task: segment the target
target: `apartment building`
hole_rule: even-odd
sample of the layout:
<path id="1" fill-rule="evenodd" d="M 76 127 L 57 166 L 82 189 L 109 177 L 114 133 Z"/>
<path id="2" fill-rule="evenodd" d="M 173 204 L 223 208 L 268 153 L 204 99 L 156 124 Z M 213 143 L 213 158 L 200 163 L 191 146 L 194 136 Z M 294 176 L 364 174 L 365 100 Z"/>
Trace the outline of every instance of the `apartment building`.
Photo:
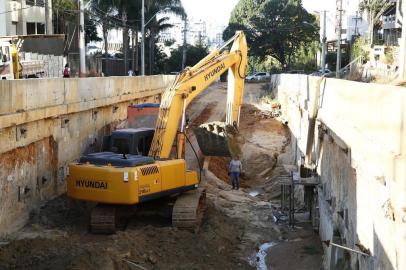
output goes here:
<path id="1" fill-rule="evenodd" d="M 381 21 L 382 21 L 382 28 L 378 32 L 381 39 L 385 45 L 392 46 L 399 46 L 399 39 L 401 38 L 402 30 L 402 12 L 401 8 L 402 2 L 401 0 L 387 0 L 390 4 L 390 5 L 383 14 Z"/>
<path id="2" fill-rule="evenodd" d="M 8 0 L 0 0 L 0 36 L 24 35 L 47 34 L 52 34 L 52 0 L 20 0 L 16 1 Z"/>

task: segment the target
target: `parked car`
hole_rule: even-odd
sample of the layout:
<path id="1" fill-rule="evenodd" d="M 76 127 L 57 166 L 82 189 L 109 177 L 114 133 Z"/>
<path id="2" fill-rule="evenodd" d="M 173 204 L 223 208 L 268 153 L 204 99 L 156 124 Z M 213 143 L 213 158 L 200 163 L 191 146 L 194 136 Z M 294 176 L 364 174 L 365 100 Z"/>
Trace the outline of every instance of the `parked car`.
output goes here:
<path id="1" fill-rule="evenodd" d="M 255 73 L 246 77 L 246 81 L 265 81 L 270 79 L 271 77 L 271 75 L 267 72 L 258 72 L 256 73 Z"/>
<path id="2" fill-rule="evenodd" d="M 323 76 L 323 75 L 327 77 L 328 77 L 334 73 L 330 70 L 326 68 L 324 71 L 324 74 L 321 68 L 320 70 L 319 70 L 311 74 L 313 76 Z"/>

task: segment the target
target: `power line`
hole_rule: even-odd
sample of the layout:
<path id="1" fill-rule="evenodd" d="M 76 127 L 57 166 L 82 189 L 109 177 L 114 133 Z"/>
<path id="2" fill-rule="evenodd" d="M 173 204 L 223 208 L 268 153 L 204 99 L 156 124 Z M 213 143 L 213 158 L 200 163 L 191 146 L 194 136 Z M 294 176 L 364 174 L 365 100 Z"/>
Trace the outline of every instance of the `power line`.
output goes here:
<path id="1" fill-rule="evenodd" d="M 8 11 L 0 12 L 0 16 L 1 15 L 14 12 L 27 9 L 34 7 L 35 6 L 25 6 L 27 7 L 16 9 L 10 10 Z"/>

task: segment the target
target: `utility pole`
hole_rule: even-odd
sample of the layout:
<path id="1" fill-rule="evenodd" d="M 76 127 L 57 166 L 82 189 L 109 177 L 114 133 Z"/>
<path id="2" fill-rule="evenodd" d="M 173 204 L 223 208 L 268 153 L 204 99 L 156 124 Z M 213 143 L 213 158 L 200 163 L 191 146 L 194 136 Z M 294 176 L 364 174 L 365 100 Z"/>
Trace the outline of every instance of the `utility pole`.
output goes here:
<path id="1" fill-rule="evenodd" d="M 337 7 L 337 11 L 336 9 L 337 15 L 336 13 L 337 19 L 337 29 L 336 27 L 337 35 L 337 55 L 336 74 L 336 78 L 340 78 L 341 60 L 341 46 L 342 26 L 342 0 L 338 0 L 336 1 Z"/>
<path id="2" fill-rule="evenodd" d="M 327 11 L 325 9 L 323 12 L 323 28 L 322 45 L 322 52 L 321 63 L 322 73 L 324 76 L 326 63 L 327 43 L 326 45 L 327 40 L 326 33 L 326 25 L 327 27 L 326 19 L 327 21 L 326 15 Z"/>
<path id="3" fill-rule="evenodd" d="M 133 26 L 131 33 L 131 37 L 132 51 L 131 49 L 132 55 L 132 61 L 131 59 L 132 65 L 132 69 L 134 74 L 136 74 L 136 69 L 137 71 L 135 60 L 135 30 Z"/>
<path id="4" fill-rule="evenodd" d="M 362 21 L 362 17 L 360 16 L 359 11 L 356 11 L 356 17 L 352 19 L 355 20 L 355 23 L 354 36 L 360 36 L 358 24 L 358 21 Z"/>
<path id="5" fill-rule="evenodd" d="M 183 33 L 184 35 L 183 39 L 184 37 L 183 44 L 183 49 L 182 66 L 182 71 L 185 68 L 186 64 L 186 57 L 187 57 L 186 53 L 187 37 L 187 18 L 188 17 L 184 16 L 184 29 Z"/>
<path id="6" fill-rule="evenodd" d="M 85 46 L 85 30 L 84 25 L 85 27 L 84 20 L 84 5 L 83 0 L 78 0 L 79 12 L 79 46 L 80 64 L 80 68 L 79 77 L 85 77 L 86 73 L 86 69 Z"/>
<path id="7" fill-rule="evenodd" d="M 122 19 L 124 24 L 123 33 L 123 44 L 124 62 L 124 76 L 127 76 L 128 74 L 128 62 L 129 38 L 129 29 L 127 25 L 127 13 L 125 12 L 123 12 Z"/>
<path id="8" fill-rule="evenodd" d="M 47 35 L 49 34 L 48 30 L 49 24 L 48 26 L 49 20 L 48 21 L 49 15 L 49 11 L 48 0 L 46 0 L 44 1 L 45 13 L 45 34 Z"/>
<path id="9" fill-rule="evenodd" d="M 141 47 L 141 75 L 144 76 L 145 76 L 145 0 L 142 0 L 142 30 Z"/>

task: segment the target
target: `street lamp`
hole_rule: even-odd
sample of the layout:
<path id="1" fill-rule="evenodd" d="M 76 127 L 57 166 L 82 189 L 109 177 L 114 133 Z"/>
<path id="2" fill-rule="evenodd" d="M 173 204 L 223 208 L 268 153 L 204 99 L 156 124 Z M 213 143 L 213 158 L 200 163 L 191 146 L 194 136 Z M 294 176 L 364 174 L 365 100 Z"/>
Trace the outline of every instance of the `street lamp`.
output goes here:
<path id="1" fill-rule="evenodd" d="M 145 23 L 145 0 L 142 0 L 142 30 L 141 49 L 141 75 L 144 76 L 145 76 L 145 27 L 155 18 L 157 14 L 161 12 L 161 11 L 159 11 L 156 13 Z M 162 11 L 167 11 L 171 9 L 168 7 Z"/>

